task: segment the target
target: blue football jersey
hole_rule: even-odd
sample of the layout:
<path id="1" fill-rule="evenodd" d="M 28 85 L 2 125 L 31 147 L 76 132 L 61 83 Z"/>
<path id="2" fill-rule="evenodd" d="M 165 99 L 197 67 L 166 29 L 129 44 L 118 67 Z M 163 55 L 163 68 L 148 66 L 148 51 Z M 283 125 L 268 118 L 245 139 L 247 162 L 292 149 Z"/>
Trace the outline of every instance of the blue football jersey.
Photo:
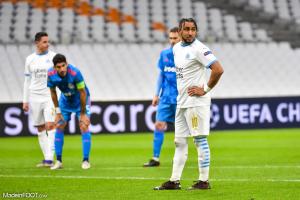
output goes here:
<path id="1" fill-rule="evenodd" d="M 166 49 L 161 52 L 160 57 L 158 63 L 158 67 L 161 71 L 163 75 L 162 78 L 161 92 L 160 97 L 160 101 L 164 103 L 176 104 L 176 99 L 178 94 L 177 90 L 176 77 L 176 69 L 174 61 L 174 57 L 172 48 L 171 47 L 167 49 Z"/>
<path id="2" fill-rule="evenodd" d="M 48 75 L 47 86 L 50 88 L 58 87 L 60 89 L 61 93 L 60 102 L 66 104 L 71 107 L 76 107 L 80 106 L 80 94 L 78 90 L 78 89 L 85 88 L 85 90 L 88 97 L 90 94 L 88 88 L 85 83 L 83 77 L 81 73 L 77 68 L 70 64 L 68 64 L 67 69 L 67 73 L 65 77 L 60 77 L 57 72 L 54 68 L 50 68 L 48 71 Z"/>

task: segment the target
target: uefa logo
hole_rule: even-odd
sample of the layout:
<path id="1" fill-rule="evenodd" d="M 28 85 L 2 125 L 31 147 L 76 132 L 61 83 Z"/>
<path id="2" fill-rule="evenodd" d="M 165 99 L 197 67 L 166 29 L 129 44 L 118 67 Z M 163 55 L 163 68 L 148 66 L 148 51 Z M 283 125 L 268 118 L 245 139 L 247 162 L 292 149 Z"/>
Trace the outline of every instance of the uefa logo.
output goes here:
<path id="1" fill-rule="evenodd" d="M 211 107 L 211 112 L 210 110 L 211 114 L 210 123 L 211 128 L 215 128 L 220 120 L 220 113 L 219 108 L 216 104 L 212 104 Z"/>

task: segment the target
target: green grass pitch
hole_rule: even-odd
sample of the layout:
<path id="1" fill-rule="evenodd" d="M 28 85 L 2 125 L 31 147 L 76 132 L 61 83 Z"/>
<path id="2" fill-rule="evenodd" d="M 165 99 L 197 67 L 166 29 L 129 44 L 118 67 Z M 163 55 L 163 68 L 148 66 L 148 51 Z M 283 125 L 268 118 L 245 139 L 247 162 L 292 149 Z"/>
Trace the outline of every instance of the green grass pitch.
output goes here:
<path id="1" fill-rule="evenodd" d="M 139 134 L 93 135 L 92 140 L 91 162 L 92 168 L 85 171 L 81 169 L 81 136 L 66 136 L 63 157 L 64 169 L 57 171 L 51 171 L 45 168 L 39 169 L 34 167 L 42 158 L 36 137 L 0 138 L 0 198 L 4 198 L 3 194 L 10 193 L 37 193 L 48 197 L 43 199 L 56 199 L 60 200 L 73 199 L 111 199 L 115 200 L 122 199 L 134 200 L 159 199 L 163 200 L 170 199 L 187 199 L 254 200 L 287 200 L 300 199 L 300 129 L 278 129 L 273 130 L 222 131 L 213 131 L 209 137 L 209 143 L 211 150 L 211 166 L 210 181 L 213 189 L 204 191 L 190 191 L 186 190 L 198 176 L 196 150 L 191 138 L 189 142 L 189 154 L 181 182 L 183 189 L 179 191 L 154 191 L 153 187 L 159 185 L 170 177 L 172 168 L 172 159 L 174 152 L 173 133 L 166 134 L 161 157 L 161 166 L 157 168 L 143 168 L 142 164 L 150 159 L 152 152 L 152 134 L 147 133 Z"/>

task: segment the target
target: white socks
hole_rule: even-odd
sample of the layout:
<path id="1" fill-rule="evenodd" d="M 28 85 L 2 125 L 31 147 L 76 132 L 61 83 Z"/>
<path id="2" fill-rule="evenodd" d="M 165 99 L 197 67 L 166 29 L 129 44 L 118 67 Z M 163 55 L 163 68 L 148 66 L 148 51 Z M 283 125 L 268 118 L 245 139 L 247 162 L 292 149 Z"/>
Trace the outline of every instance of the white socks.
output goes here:
<path id="1" fill-rule="evenodd" d="M 173 160 L 173 166 L 172 175 L 170 179 L 170 181 L 176 181 L 180 180 L 185 163 L 187 159 L 188 153 L 188 138 L 182 137 L 175 137 L 175 146 L 176 144 L 175 152 Z M 208 181 L 209 177 L 210 155 L 210 150 L 208 145 L 207 138 L 206 136 L 199 136 L 201 137 L 196 137 L 194 138 L 194 142 L 196 146 L 198 155 L 199 179 L 199 180 L 204 181 Z"/>
<path id="2" fill-rule="evenodd" d="M 208 181 L 209 177 L 210 156 L 210 151 L 206 137 L 195 137 L 194 140 L 194 142 L 197 148 L 198 158 L 199 176 L 199 180 L 204 181 Z"/>
<path id="3" fill-rule="evenodd" d="M 54 159 L 55 145 L 54 147 L 55 134 L 56 130 L 54 129 L 47 131 L 48 135 L 48 144 L 46 153 L 45 158 L 46 160 L 50 160 L 53 161 Z"/>
<path id="4" fill-rule="evenodd" d="M 43 130 L 45 131 L 38 132 L 38 138 L 39 142 L 44 158 L 44 160 L 49 160 L 53 161 L 54 153 L 54 143 L 55 129 L 49 131 Z"/>
<path id="5" fill-rule="evenodd" d="M 46 160 L 47 149 L 48 143 L 48 137 L 46 133 L 46 130 L 39 132 L 38 130 L 38 139 L 40 146 L 41 149 L 45 160 Z"/>
<path id="6" fill-rule="evenodd" d="M 170 181 L 176 181 L 180 180 L 185 163 L 187 159 L 188 153 L 188 138 L 182 137 L 175 137 L 175 146 L 176 144 L 175 152 L 173 160 L 173 166 L 172 175 L 170 179 Z"/>

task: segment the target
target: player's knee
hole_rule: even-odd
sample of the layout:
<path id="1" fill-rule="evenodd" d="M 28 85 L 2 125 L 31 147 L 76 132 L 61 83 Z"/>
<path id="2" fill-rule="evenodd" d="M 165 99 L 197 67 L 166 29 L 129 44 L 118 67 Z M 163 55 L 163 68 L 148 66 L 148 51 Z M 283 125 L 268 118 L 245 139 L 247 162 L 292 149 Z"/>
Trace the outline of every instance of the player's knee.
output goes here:
<path id="1" fill-rule="evenodd" d="M 167 128 L 167 123 L 163 122 L 156 122 L 155 125 L 155 129 L 159 131 L 165 131 Z"/>
<path id="2" fill-rule="evenodd" d="M 186 147 L 188 144 L 187 138 L 185 137 L 175 137 L 174 142 L 176 147 Z"/>
<path id="3" fill-rule="evenodd" d="M 186 162 L 188 155 L 188 143 L 187 138 L 180 137 L 175 137 L 175 139 L 174 141 L 176 146 L 175 151 L 173 162 L 184 164 Z"/>
<path id="4" fill-rule="evenodd" d="M 196 136 L 198 137 L 194 137 L 193 142 L 194 140 L 194 144 L 198 147 L 203 146 L 205 144 L 207 144 L 207 136 Z"/>
<path id="5" fill-rule="evenodd" d="M 64 124 L 57 124 L 55 128 L 57 128 L 63 130 L 64 130 L 65 127 L 67 123 L 62 123 Z"/>
<path id="6" fill-rule="evenodd" d="M 83 124 L 78 125 L 80 126 L 80 129 L 82 133 L 85 132 L 89 131 L 89 126 L 85 124 L 81 123 Z"/>

